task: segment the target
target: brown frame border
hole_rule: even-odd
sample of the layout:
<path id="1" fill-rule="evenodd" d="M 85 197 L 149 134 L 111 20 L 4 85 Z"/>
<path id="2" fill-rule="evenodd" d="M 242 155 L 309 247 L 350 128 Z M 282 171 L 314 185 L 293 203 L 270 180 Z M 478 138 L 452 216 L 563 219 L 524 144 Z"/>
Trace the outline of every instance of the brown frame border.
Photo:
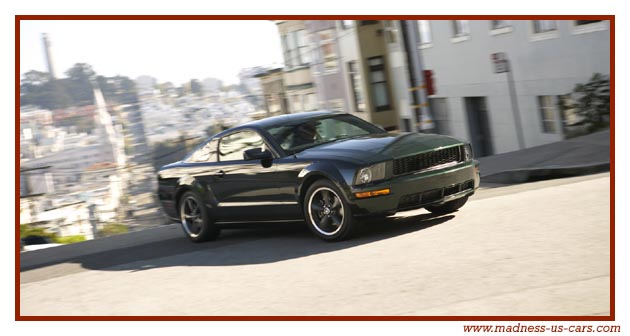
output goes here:
<path id="1" fill-rule="evenodd" d="M 481 20 L 504 19 L 518 20 L 549 19 L 565 20 L 592 19 L 608 20 L 610 24 L 610 86 L 611 102 L 610 125 L 610 219 L 610 316 L 604 316 L 141 316 L 20 316 L 20 284 L 19 201 L 15 205 L 15 321 L 22 321 L 615 321 L 615 168 L 615 130 L 615 72 L 615 15 L 609 15 L 15 15 L 15 136 L 18 137 L 19 129 L 20 66 L 19 62 L 20 50 L 20 21 L 27 20 L 263 20 L 294 19 L 328 19 L 332 20 L 351 19 L 392 19 L 396 20 L 417 19 L 458 19 Z M 19 138 L 16 138 L 15 147 L 16 154 L 15 169 L 15 199 L 19 200 L 20 163 L 19 158 L 20 147 Z"/>

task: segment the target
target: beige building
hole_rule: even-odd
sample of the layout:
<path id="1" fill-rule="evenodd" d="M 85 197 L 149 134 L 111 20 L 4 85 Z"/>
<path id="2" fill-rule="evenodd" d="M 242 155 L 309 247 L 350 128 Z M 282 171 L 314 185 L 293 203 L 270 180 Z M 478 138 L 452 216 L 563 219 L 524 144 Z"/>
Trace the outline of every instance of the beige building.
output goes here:
<path id="1" fill-rule="evenodd" d="M 270 69 L 255 76 L 260 80 L 260 82 L 264 99 L 264 104 L 267 116 L 272 116 L 289 113 L 285 91 L 283 77 L 283 68 L 276 68 L 274 69 Z"/>
<path id="2" fill-rule="evenodd" d="M 388 52 L 385 21 L 378 20 L 340 21 L 276 21 L 282 41 L 285 62 L 284 85 L 291 113 L 320 109 L 325 109 L 348 112 L 370 122 L 380 125 L 388 130 L 399 129 L 400 121 L 397 104 L 392 87 L 391 62 Z"/>
<path id="3" fill-rule="evenodd" d="M 367 20 L 349 21 L 338 21 L 338 40 L 342 61 L 344 65 L 342 68 L 346 79 L 346 90 L 349 103 L 349 112 L 368 121 L 380 125 L 388 130 L 394 130 L 399 128 L 399 118 L 395 99 L 393 99 L 392 78 L 389 70 L 391 61 L 388 56 L 388 48 L 385 36 L 386 28 L 383 20 Z"/>

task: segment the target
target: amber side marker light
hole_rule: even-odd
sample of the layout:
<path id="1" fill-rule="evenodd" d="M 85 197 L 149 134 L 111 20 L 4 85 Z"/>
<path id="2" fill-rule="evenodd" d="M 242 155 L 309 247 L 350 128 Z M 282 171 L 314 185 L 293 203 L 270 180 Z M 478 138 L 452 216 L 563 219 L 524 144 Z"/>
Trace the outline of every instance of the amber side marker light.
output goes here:
<path id="1" fill-rule="evenodd" d="M 387 195 L 390 193 L 390 189 L 382 189 L 380 190 L 363 192 L 359 192 L 355 193 L 355 196 L 358 198 L 365 198 L 378 196 L 383 195 Z"/>

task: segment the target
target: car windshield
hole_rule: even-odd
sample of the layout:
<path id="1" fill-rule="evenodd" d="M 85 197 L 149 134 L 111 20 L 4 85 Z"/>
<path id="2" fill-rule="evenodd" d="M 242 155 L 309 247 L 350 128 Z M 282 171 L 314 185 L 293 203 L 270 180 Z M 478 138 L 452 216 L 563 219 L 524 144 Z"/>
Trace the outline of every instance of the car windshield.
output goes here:
<path id="1" fill-rule="evenodd" d="M 349 115 L 336 115 L 316 119 L 302 120 L 290 124 L 276 125 L 269 127 L 266 130 L 275 140 L 285 152 L 291 154 L 322 144 L 344 139 L 373 134 L 380 134 L 386 132 L 376 126 L 356 117 Z"/>

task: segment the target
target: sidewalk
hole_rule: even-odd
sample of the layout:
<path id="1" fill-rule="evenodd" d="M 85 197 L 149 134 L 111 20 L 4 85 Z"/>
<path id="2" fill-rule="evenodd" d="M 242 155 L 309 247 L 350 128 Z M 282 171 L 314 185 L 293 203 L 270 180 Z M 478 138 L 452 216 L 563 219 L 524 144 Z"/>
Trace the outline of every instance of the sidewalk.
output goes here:
<path id="1" fill-rule="evenodd" d="M 496 155 L 479 158 L 482 183 L 520 183 L 535 179 L 564 177 L 590 174 L 610 170 L 610 131 L 606 130 L 588 135 L 544 145 Z"/>

